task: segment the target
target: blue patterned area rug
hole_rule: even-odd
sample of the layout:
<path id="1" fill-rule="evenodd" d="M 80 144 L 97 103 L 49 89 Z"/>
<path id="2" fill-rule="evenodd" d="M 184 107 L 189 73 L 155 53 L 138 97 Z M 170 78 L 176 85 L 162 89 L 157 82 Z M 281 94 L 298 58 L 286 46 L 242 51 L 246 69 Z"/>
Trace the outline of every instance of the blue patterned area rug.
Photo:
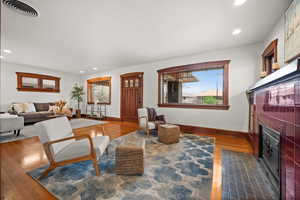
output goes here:
<path id="1" fill-rule="evenodd" d="M 127 200 L 145 200 L 168 199 L 177 200 L 194 199 L 205 200 L 210 198 L 212 182 L 214 141 L 213 138 L 186 134 L 182 136 L 178 144 L 167 145 L 157 142 L 157 137 L 151 136 L 147 138 L 144 133 L 135 132 L 113 140 L 109 148 L 109 153 L 102 156 L 100 162 L 101 174 L 99 177 L 95 176 L 95 172 L 91 162 L 87 161 L 57 168 L 49 174 L 49 176 L 39 181 L 37 179 L 47 166 L 29 172 L 27 173 L 36 180 L 50 192 L 59 199 L 87 199 L 91 200 L 98 199 L 105 199 L 114 200 L 118 199 Z M 122 176 L 114 174 L 114 163 L 115 147 L 120 143 L 124 137 L 144 137 L 146 141 L 145 170 L 143 176 Z"/>

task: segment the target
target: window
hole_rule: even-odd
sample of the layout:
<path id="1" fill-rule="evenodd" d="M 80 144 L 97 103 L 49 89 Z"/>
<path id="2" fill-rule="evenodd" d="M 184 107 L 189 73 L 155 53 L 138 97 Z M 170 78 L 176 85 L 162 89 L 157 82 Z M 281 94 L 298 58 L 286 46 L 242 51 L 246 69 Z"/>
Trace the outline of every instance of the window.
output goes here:
<path id="1" fill-rule="evenodd" d="M 110 104 L 111 102 L 111 77 L 98 77 L 100 78 L 96 78 L 87 80 L 87 87 L 88 103 L 91 104 L 97 103 L 100 104 Z"/>
<path id="2" fill-rule="evenodd" d="M 39 79 L 35 78 L 26 77 L 22 77 L 22 87 L 25 88 L 39 88 Z"/>
<path id="3" fill-rule="evenodd" d="M 163 107 L 195 108 L 212 109 L 220 109 L 225 110 L 229 109 L 228 100 L 228 72 L 229 60 L 224 61 L 220 61 L 194 64 L 174 67 L 158 70 L 158 75 L 159 95 L 158 106 Z"/>
<path id="4" fill-rule="evenodd" d="M 275 65 L 273 64 L 277 63 L 277 49 L 278 39 L 272 41 L 269 45 L 264 51 L 262 55 L 262 77 L 263 77 L 270 74 L 276 70 L 278 68 L 274 68 Z"/>
<path id="5" fill-rule="evenodd" d="M 16 72 L 17 76 L 17 89 L 18 91 L 37 92 L 55 92 L 59 93 L 60 91 L 60 78 L 46 75 L 36 74 L 30 73 Z"/>
<path id="6" fill-rule="evenodd" d="M 55 80 L 50 80 L 44 79 L 43 82 L 43 88 L 48 89 L 55 89 Z"/>

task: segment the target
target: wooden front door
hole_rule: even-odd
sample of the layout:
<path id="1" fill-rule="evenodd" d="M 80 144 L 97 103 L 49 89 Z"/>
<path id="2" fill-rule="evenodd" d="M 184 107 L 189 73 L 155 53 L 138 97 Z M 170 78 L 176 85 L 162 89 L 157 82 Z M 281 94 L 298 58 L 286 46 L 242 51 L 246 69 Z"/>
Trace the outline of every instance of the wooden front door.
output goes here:
<path id="1" fill-rule="evenodd" d="M 138 118 L 137 109 L 143 107 L 143 72 L 133 72 L 135 73 L 130 73 L 121 75 L 121 119 L 124 121 L 134 121 L 138 120 Z"/>

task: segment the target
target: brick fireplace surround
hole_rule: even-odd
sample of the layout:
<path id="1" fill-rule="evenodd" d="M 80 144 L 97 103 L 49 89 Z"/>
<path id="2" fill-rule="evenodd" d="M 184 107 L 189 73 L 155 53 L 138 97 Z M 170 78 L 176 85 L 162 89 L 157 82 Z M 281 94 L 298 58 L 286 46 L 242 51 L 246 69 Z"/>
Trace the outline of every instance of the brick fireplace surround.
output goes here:
<path id="1" fill-rule="evenodd" d="M 249 128 L 250 132 L 250 137 L 256 157 L 260 157 L 261 141 L 261 130 L 260 125 L 269 127 L 280 133 L 280 178 L 280 182 L 279 186 L 281 199 L 291 200 L 300 199 L 300 58 L 287 66 L 294 70 L 288 70 L 283 68 L 276 72 L 278 76 L 273 76 L 274 79 L 270 81 L 260 81 L 262 84 L 258 84 L 249 90 L 250 112 L 250 124 Z M 289 72 L 281 73 L 285 70 Z"/>

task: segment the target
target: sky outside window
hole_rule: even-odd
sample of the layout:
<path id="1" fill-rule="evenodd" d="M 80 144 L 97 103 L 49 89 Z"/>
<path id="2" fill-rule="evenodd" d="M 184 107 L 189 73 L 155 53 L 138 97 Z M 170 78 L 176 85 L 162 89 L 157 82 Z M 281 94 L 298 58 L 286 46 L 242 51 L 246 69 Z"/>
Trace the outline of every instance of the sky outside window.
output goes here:
<path id="1" fill-rule="evenodd" d="M 208 70 L 196 71 L 192 73 L 198 80 L 198 82 L 183 83 L 182 86 L 182 92 L 183 96 L 201 96 L 201 94 L 217 94 L 217 89 L 218 91 L 218 96 L 222 96 L 223 86 L 223 69 L 211 69 L 213 70 Z"/>

